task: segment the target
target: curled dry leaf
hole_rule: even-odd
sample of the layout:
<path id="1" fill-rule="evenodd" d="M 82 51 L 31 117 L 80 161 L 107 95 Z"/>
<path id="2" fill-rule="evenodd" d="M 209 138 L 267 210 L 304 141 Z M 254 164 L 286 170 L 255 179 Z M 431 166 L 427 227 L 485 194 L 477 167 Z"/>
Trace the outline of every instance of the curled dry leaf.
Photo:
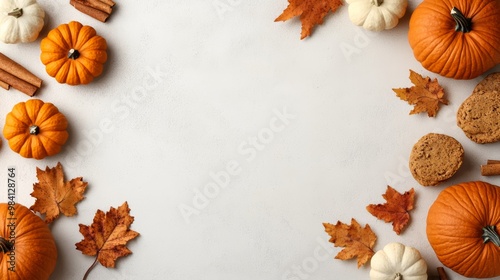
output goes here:
<path id="1" fill-rule="evenodd" d="M 357 257 L 357 264 L 358 268 L 368 262 L 374 254 L 373 248 L 377 237 L 368 224 L 363 229 L 355 219 L 351 219 L 351 225 L 348 225 L 339 221 L 335 225 L 327 223 L 323 223 L 325 230 L 331 237 L 329 242 L 333 243 L 335 247 L 345 247 L 335 257 L 336 259 L 347 260 Z"/>
<path id="2" fill-rule="evenodd" d="M 409 211 L 414 208 L 414 197 L 415 193 L 413 188 L 403 194 L 401 194 L 391 187 L 387 186 L 386 193 L 381 196 L 388 202 L 381 204 L 369 204 L 366 208 L 370 213 L 379 219 L 383 220 L 386 222 L 392 222 L 393 230 L 399 235 L 408 223 L 410 219 Z"/>
<path id="3" fill-rule="evenodd" d="M 311 35 L 313 27 L 317 25 L 322 24 L 325 16 L 330 12 L 334 13 L 339 7 L 343 5 L 343 0 L 288 0 L 289 4 L 288 6 L 279 17 L 274 20 L 277 21 L 285 21 L 294 17 L 300 16 L 300 20 L 302 24 L 301 39 Z"/>
<path id="4" fill-rule="evenodd" d="M 410 114 L 416 114 L 424 112 L 427 112 L 429 117 L 435 117 L 439 109 L 439 103 L 448 105 L 449 101 L 445 98 L 445 94 L 444 90 L 438 82 L 436 78 L 432 80 L 428 77 L 423 77 L 419 74 L 411 70 L 410 71 L 410 79 L 414 86 L 407 88 L 395 88 L 393 90 L 400 99 L 407 101 L 410 105 L 414 105 L 414 107 Z"/>
<path id="5" fill-rule="evenodd" d="M 99 209 L 96 213 L 93 222 L 90 226 L 79 224 L 80 232 L 85 239 L 75 244 L 77 250 L 80 250 L 83 254 L 96 257 L 94 262 L 85 275 L 84 280 L 91 270 L 98 262 L 107 268 L 111 267 L 115 267 L 116 260 L 120 257 L 126 256 L 132 253 L 126 246 L 127 242 L 137 237 L 139 233 L 129 229 L 135 218 L 130 215 L 130 209 L 126 201 L 120 207 L 116 208 L 111 207 L 109 211 L 105 213 Z"/>
<path id="6" fill-rule="evenodd" d="M 74 216 L 77 212 L 75 204 L 84 199 L 83 193 L 85 192 L 88 183 L 83 181 L 81 176 L 68 181 L 65 181 L 62 164 L 59 163 L 53 168 L 46 167 L 45 171 L 38 168 L 36 169 L 39 182 L 34 184 L 31 196 L 36 198 L 35 204 L 30 207 L 31 210 L 45 215 L 45 222 L 50 223 L 62 213 L 66 216 Z"/>

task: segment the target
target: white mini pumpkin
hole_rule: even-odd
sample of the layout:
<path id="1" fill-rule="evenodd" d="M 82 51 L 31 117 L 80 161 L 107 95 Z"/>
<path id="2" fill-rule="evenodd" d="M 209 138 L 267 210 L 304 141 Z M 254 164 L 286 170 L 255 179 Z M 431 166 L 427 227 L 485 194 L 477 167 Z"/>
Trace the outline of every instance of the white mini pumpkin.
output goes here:
<path id="1" fill-rule="evenodd" d="M 388 244 L 374 255 L 371 260 L 370 280 L 427 280 L 427 265 L 425 261 L 421 256 L 418 250 L 412 247 L 406 246 L 400 243 L 393 242 Z"/>
<path id="2" fill-rule="evenodd" d="M 0 41 L 11 44 L 32 42 L 37 39 L 38 36 L 44 25 L 45 12 L 35 0 L 0 0 Z"/>
<path id="3" fill-rule="evenodd" d="M 380 31 L 394 28 L 398 23 L 400 18 L 401 18 L 405 15 L 408 4 L 408 0 L 345 0 L 349 4 L 348 11 L 350 20 L 355 24 L 359 26 L 363 26 L 365 29 L 373 31 Z"/>

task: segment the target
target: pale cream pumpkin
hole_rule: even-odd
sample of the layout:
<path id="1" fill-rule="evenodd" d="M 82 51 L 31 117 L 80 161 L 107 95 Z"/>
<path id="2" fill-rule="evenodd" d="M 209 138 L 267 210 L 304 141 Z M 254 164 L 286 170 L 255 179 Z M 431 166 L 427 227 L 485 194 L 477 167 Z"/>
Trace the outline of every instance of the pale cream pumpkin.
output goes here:
<path id="1" fill-rule="evenodd" d="M 345 0 L 349 4 L 348 11 L 350 20 L 355 24 L 371 31 L 380 31 L 394 28 L 399 23 L 399 19 L 405 15 L 408 4 L 408 0 Z"/>
<path id="2" fill-rule="evenodd" d="M 400 243 L 393 242 L 388 244 L 374 255 L 371 260 L 370 280 L 427 280 L 427 265 L 425 261 L 421 256 L 419 251 L 412 247 L 406 246 Z"/>
<path id="3" fill-rule="evenodd" d="M 35 0 L 0 0 L 0 41 L 11 44 L 32 42 L 36 40 L 44 25 L 45 12 Z"/>

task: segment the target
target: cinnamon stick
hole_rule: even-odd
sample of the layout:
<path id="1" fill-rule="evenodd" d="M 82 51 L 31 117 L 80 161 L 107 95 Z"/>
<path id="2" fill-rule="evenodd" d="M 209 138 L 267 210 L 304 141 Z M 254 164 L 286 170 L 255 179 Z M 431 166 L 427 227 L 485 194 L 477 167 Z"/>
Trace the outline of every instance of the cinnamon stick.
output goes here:
<path id="1" fill-rule="evenodd" d="M 99 0 L 102 2 L 110 6 L 110 7 L 114 7 L 115 6 L 115 2 L 111 0 Z"/>
<path id="2" fill-rule="evenodd" d="M 35 86 L 1 69 L 0 70 L 0 80 L 14 88 L 30 96 L 33 97 L 38 89 L 39 88 Z"/>
<path id="3" fill-rule="evenodd" d="M 488 161 L 487 159 L 487 164 L 500 164 L 500 160 L 493 160 L 489 159 Z"/>
<path id="4" fill-rule="evenodd" d="M 12 75 L 17 77 L 24 81 L 33 85 L 39 88 L 42 84 L 42 80 L 17 63 L 6 56 L 0 52 L 0 69 L 11 74 Z M 9 83 L 7 81 L 3 80 L 1 80 L 5 83 Z M 10 85 L 15 88 L 11 83 Z"/>
<path id="5" fill-rule="evenodd" d="M 490 163 L 492 164 L 481 165 L 481 175 L 484 176 L 493 176 L 500 175 L 500 163 Z"/>
<path id="6" fill-rule="evenodd" d="M 111 14 L 112 10 L 112 7 L 106 3 L 99 0 L 81 0 L 85 3 L 84 4 L 88 6 L 99 10 L 104 12 L 108 14 Z"/>
<path id="7" fill-rule="evenodd" d="M 437 267 L 437 269 L 439 277 L 440 280 L 448 280 L 448 278 L 445 271 L 443 267 Z"/>
<path id="8" fill-rule="evenodd" d="M 90 16 L 102 22 L 106 22 L 106 21 L 110 15 L 110 14 L 107 13 L 96 8 L 94 8 L 88 5 L 87 1 L 81 0 L 70 0 L 70 4 L 75 7 L 75 8 L 81 12 Z"/>
<path id="9" fill-rule="evenodd" d="M 10 85 L 7 83 L 0 80 L 0 87 L 5 88 L 3 89 L 8 90 L 10 89 Z"/>

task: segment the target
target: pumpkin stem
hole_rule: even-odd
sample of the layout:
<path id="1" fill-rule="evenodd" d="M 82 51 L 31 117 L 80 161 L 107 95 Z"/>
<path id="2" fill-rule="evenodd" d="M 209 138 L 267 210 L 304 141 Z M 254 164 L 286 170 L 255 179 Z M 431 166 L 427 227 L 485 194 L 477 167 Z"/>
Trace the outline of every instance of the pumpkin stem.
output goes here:
<path id="1" fill-rule="evenodd" d="M 7 240 L 0 236 L 0 252 L 1 252 L 5 253 L 10 251 L 13 250 L 14 246 L 15 245 L 11 242 Z"/>
<path id="2" fill-rule="evenodd" d="M 459 31 L 465 33 L 467 33 L 471 31 L 472 21 L 471 23 L 471 18 L 466 18 L 464 14 L 458 9 L 454 6 L 451 11 L 451 15 L 454 19 L 456 23 L 455 31 Z"/>
<path id="3" fill-rule="evenodd" d="M 377 6 L 377 7 L 382 5 L 384 1 L 385 0 L 371 0 L 371 2 L 370 0 L 371 4 Z"/>
<path id="4" fill-rule="evenodd" d="M 484 243 L 491 242 L 497 246 L 500 247 L 500 238 L 499 234 L 495 231 L 495 227 L 494 225 L 490 225 L 483 228 L 483 235 L 482 235 Z"/>
<path id="5" fill-rule="evenodd" d="M 394 280 L 403 280 L 403 278 L 402 274 L 398 272 L 399 273 L 396 273 Z"/>
<path id="6" fill-rule="evenodd" d="M 80 55 L 79 51 L 74 49 L 70 49 L 68 53 L 68 58 L 76 60 L 74 59 L 77 59 Z"/>
<path id="7" fill-rule="evenodd" d="M 22 8 L 16 8 L 14 9 L 10 12 L 8 14 L 9 16 L 13 16 L 17 18 L 21 17 L 23 15 L 23 11 Z"/>
<path id="8" fill-rule="evenodd" d="M 29 132 L 31 135 L 35 135 L 39 134 L 40 130 L 38 126 L 36 125 L 31 125 L 29 128 Z"/>

